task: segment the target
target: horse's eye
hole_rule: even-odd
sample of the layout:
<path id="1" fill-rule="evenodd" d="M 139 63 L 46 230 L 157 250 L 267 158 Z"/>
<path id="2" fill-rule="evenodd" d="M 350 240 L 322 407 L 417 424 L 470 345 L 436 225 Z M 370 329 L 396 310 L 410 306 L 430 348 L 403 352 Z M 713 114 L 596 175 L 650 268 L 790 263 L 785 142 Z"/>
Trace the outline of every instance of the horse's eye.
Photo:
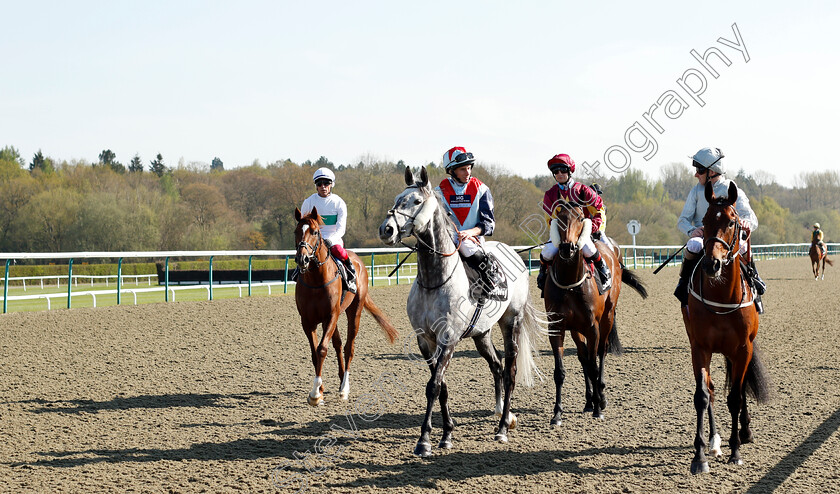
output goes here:
<path id="1" fill-rule="evenodd" d="M 735 221 L 733 220 L 732 219 L 729 223 L 729 227 L 731 228 L 735 226 Z"/>
<path id="2" fill-rule="evenodd" d="M 414 202 L 415 205 L 419 205 L 422 201 L 422 200 L 418 198 Z"/>

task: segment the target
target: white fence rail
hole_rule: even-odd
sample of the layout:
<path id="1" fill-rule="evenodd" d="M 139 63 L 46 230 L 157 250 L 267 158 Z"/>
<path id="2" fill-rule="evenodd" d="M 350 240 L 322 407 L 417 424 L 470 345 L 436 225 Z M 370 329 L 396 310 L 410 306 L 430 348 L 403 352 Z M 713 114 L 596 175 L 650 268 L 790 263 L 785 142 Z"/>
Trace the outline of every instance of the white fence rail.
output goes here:
<path id="1" fill-rule="evenodd" d="M 175 300 L 175 291 L 201 289 L 206 290 L 208 300 L 213 300 L 214 285 L 218 288 L 238 288 L 240 297 L 244 287 L 250 297 L 252 288 L 267 285 L 270 295 L 272 287 L 282 286 L 285 294 L 295 283 L 288 279 L 290 259 L 294 258 L 295 252 L 290 250 L 272 251 L 173 251 L 151 252 L 83 252 L 61 253 L 0 253 L 0 259 L 5 259 L 5 277 L 0 277 L 0 281 L 3 285 L 3 313 L 7 312 L 7 302 L 17 300 L 47 299 L 48 310 L 52 307 L 49 300 L 57 298 L 66 299 L 66 307 L 71 309 L 73 297 L 92 297 L 95 308 L 97 296 L 117 295 L 117 304 L 121 303 L 121 294 L 131 294 L 137 304 L 137 293 L 154 292 L 164 292 L 165 301 Z M 142 278 L 150 285 L 157 274 L 137 275 L 73 275 L 72 270 L 74 259 L 119 259 L 119 266 L 124 258 L 135 259 L 165 259 L 168 273 L 169 258 L 209 258 L 209 278 L 198 284 L 174 287 L 170 286 L 168 278 L 156 281 L 163 287 L 136 288 L 130 289 L 124 287 L 123 279 L 134 279 L 135 287 Z M 271 257 L 285 260 L 284 280 L 275 282 L 254 282 L 235 284 L 220 284 L 212 279 L 212 264 L 215 257 L 248 258 L 250 274 L 251 259 Z M 366 262 L 371 285 L 384 284 L 398 284 L 412 281 L 417 275 L 416 263 L 403 263 L 393 276 L 388 276 L 403 258 L 412 252 L 409 248 L 369 248 L 352 250 Z M 657 267 L 683 247 L 678 246 L 620 246 L 623 261 L 625 265 L 633 269 Z M 10 263 L 19 260 L 53 260 L 68 259 L 69 271 L 67 276 L 9 277 Z M 782 257 L 807 256 L 810 243 L 789 244 L 753 245 L 753 251 L 755 259 L 766 260 Z M 45 289 L 44 281 L 55 279 L 58 287 L 62 278 L 68 280 L 66 293 L 49 293 L 29 295 L 8 295 L 9 282 L 20 281 L 24 284 L 28 281 L 34 281 Z M 529 273 L 538 269 L 538 252 L 542 246 L 515 246 L 516 250 L 521 252 Z M 118 279 L 114 290 L 91 290 L 73 293 L 72 286 L 78 286 L 80 279 L 88 280 L 92 287 L 97 280 L 105 280 L 106 286 L 110 286 L 111 280 Z M 840 244 L 828 244 L 829 254 L 837 254 Z M 682 257 L 676 254 L 668 264 L 676 265 L 681 263 Z M 382 262 L 382 256 L 394 254 L 394 262 Z"/>

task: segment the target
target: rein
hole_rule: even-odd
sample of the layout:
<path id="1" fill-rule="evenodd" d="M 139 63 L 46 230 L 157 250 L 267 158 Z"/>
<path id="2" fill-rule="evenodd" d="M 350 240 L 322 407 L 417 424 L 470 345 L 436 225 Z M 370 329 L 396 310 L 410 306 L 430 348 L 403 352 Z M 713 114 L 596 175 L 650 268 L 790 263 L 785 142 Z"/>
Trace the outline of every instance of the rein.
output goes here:
<path id="1" fill-rule="evenodd" d="M 330 260 L 329 251 L 324 261 L 320 261 L 317 256 L 318 249 L 320 248 L 322 241 L 322 236 L 320 230 L 317 230 L 317 240 L 314 246 L 302 240 L 297 247 L 299 254 L 304 247 L 311 253 L 311 256 L 307 262 L 301 264 L 300 268 L 301 278 L 296 282 L 310 289 L 318 289 L 325 288 L 337 280 L 340 276 L 338 270 L 333 278 L 321 285 L 310 285 L 303 281 L 303 275 L 308 272 L 312 271 L 309 265 L 314 262 L 315 264 L 314 269 L 318 269 Z"/>

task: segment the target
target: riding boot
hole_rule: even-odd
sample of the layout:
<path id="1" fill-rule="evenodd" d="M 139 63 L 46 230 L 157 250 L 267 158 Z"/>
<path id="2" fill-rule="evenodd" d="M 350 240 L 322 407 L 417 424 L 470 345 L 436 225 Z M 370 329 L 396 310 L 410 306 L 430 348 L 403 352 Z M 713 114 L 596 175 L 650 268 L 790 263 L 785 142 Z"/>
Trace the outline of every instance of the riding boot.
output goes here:
<path id="1" fill-rule="evenodd" d="M 690 277 L 700 259 L 700 255 L 691 253 L 687 251 L 683 258 L 680 274 L 679 282 L 675 290 L 674 295 L 680 302 L 682 306 L 686 306 L 688 302 L 688 286 Z"/>
<path id="2" fill-rule="evenodd" d="M 766 284 L 760 277 L 757 271 L 755 264 L 753 260 L 749 262 L 754 287 L 758 295 L 763 295 L 766 291 Z"/>
<path id="3" fill-rule="evenodd" d="M 471 287 L 471 292 L 479 303 L 483 303 L 492 291 L 495 286 L 495 280 L 492 271 L 492 265 L 484 251 L 479 250 L 471 256 L 463 258 L 465 263 L 479 274 L 480 279 L 476 286 Z"/>
<path id="4" fill-rule="evenodd" d="M 598 276 L 600 280 L 604 291 L 610 289 L 611 285 L 611 274 L 609 269 L 605 262 L 598 252 L 596 255 L 591 258 L 586 259 L 592 262 L 596 270 Z"/>
<path id="5" fill-rule="evenodd" d="M 547 269 L 550 261 L 545 260 L 540 254 L 539 263 L 540 263 L 539 272 L 536 279 L 537 287 L 541 292 L 541 298 L 544 298 L 544 290 L 547 274 Z"/>
<path id="6" fill-rule="evenodd" d="M 356 277 L 356 273 L 351 259 L 349 257 L 343 261 L 346 268 L 347 279 L 345 280 L 348 291 L 352 293 L 357 293 Z"/>

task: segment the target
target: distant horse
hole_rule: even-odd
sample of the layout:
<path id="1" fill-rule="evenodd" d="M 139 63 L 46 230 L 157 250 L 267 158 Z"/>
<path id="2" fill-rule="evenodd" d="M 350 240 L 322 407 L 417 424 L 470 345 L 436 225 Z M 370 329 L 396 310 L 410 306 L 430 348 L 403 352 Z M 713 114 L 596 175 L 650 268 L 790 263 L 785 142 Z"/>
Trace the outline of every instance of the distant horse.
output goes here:
<path id="1" fill-rule="evenodd" d="M 612 286 L 604 294 L 600 294 L 592 273 L 581 252 L 582 246 L 591 234 L 591 220 L 585 219 L 581 207 L 572 204 L 557 208 L 556 219 L 552 220 L 552 240 L 559 249 L 550 266 L 544 292 L 546 310 L 550 316 L 549 335 L 555 363 L 554 377 L 556 389 L 555 403 L 551 425 L 560 426 L 562 419 L 561 392 L 565 377 L 563 358 L 563 348 L 566 331 L 570 332 L 577 349 L 577 355 L 583 369 L 586 389 L 585 393 L 586 401 L 584 412 L 593 412 L 593 417 L 603 418 L 602 410 L 606 407 L 604 373 L 604 358 L 609 346 L 610 353 L 622 353 L 622 349 L 615 326 L 615 310 L 623 282 L 635 289 L 644 298 L 648 297 L 647 290 L 635 274 L 619 262 L 620 253 L 611 240 L 607 238 L 608 243 L 596 241 L 595 245 L 613 274 Z"/>
<path id="2" fill-rule="evenodd" d="M 418 274 L 407 299 L 408 317 L 417 335 L 418 346 L 431 372 L 431 377 L 426 387 L 427 408 L 414 454 L 427 457 L 432 451 L 430 440 L 432 425 L 431 418 L 434 402 L 439 399 L 444 432 L 438 447 L 447 449 L 452 447 L 452 434 L 455 425 L 448 404 L 449 391 L 445 378 L 445 372 L 458 342 L 467 335 L 472 338 L 480 355 L 488 362 L 495 382 L 495 412 L 500 420 L 494 439 L 507 443 L 507 432 L 516 426 L 516 418 L 511 412 L 511 397 L 516 381 L 528 385 L 532 384 L 534 374 L 539 372 L 533 354 L 537 338 L 541 333 L 540 320 L 546 316 L 530 302 L 527 271 L 521 258 L 507 245 L 496 242 L 487 242 L 484 250 L 497 259 L 507 280 L 507 295 L 488 301 L 471 329 L 470 323 L 475 314 L 476 304 L 471 298 L 470 280 L 453 239 L 456 229 L 429 182 L 426 169 L 422 167 L 417 181 L 409 168 L 405 168 L 406 189 L 396 197 L 394 207 L 388 213 L 379 230 L 381 240 L 389 246 L 413 235 L 417 240 Z M 498 321 L 503 333 L 505 366 L 503 371 L 499 353 L 491 340 L 491 328 Z"/>
<path id="3" fill-rule="evenodd" d="M 810 247 L 809 254 L 811 260 L 813 273 L 815 277 L 815 280 L 824 279 L 825 264 L 827 263 L 831 266 L 834 265 L 833 261 L 828 258 L 827 251 L 823 252 L 816 242 L 812 242 Z M 821 269 L 821 275 L 819 274 Z"/>
<path id="4" fill-rule="evenodd" d="M 758 331 L 759 319 L 754 302 L 754 295 L 746 281 L 739 256 L 741 229 L 735 206 L 739 189 L 731 183 L 726 198 L 715 198 L 710 182 L 706 186 L 705 194 L 709 207 L 703 220 L 704 238 L 704 255 L 699 263 L 700 271 L 695 268 L 689 281 L 690 298 L 687 306 L 682 308 L 683 319 L 690 342 L 693 368 L 696 385 L 694 400 L 697 418 L 695 453 L 691 466 L 692 474 L 708 472 L 709 468 L 705 453 L 707 442 L 703 435 L 704 427 L 704 414 L 708 413 L 710 429 L 709 437 L 711 441 L 710 454 L 723 456 L 713 414 L 714 387 L 710 374 L 710 361 L 713 353 L 721 353 L 726 357 L 727 383 L 730 388 L 727 403 L 732 419 L 732 431 L 729 441 L 731 452 L 728 463 L 742 465 L 739 449 L 741 444 L 753 442 L 746 397 L 748 390 L 758 402 L 768 401 L 770 396 L 769 381 L 754 341 Z"/>
<path id="5" fill-rule="evenodd" d="M 315 373 L 314 383 L 308 398 L 309 405 L 316 406 L 322 403 L 324 391 L 322 371 L 327 352 L 327 343 L 331 340 L 337 354 L 340 384 L 339 393 L 341 400 L 348 400 L 350 390 L 349 369 L 354 353 L 354 344 L 359 328 L 362 308 L 367 309 L 383 330 L 392 344 L 399 334 L 386 317 L 374 303 L 367 290 L 367 272 L 364 264 L 355 253 L 348 251 L 357 274 L 357 294 L 343 291 L 338 269 L 320 232 L 323 223 L 315 208 L 305 216 L 296 207 L 295 218 L 298 223 L 295 230 L 296 254 L 295 258 L 300 270 L 295 292 L 295 298 L 302 325 L 310 346 Z M 336 330 L 339 314 L 346 312 L 348 322 L 347 339 L 342 353 L 341 334 Z M 323 332 L 320 342 L 316 342 L 316 328 L 322 324 Z"/>

